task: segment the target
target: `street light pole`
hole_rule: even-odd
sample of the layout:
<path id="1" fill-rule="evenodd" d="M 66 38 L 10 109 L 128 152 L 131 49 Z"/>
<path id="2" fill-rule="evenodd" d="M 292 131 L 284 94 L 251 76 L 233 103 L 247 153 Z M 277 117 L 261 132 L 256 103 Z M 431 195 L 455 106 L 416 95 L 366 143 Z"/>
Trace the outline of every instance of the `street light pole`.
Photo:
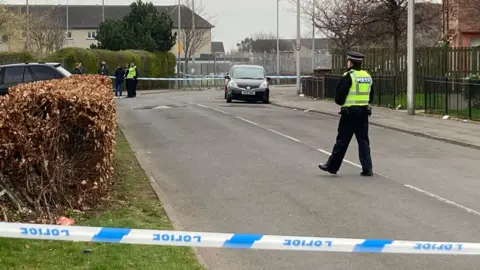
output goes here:
<path id="1" fill-rule="evenodd" d="M 301 42 L 300 37 L 301 33 L 300 32 L 301 25 L 300 14 L 300 0 L 297 0 L 297 26 L 296 47 L 296 78 L 297 94 L 301 94 L 301 72 L 300 67 L 301 69 L 300 56 Z"/>
<path id="2" fill-rule="evenodd" d="M 313 1 L 312 16 L 312 73 L 314 68 L 315 70 L 315 23 L 314 19 L 315 13 L 315 1 Z"/>
<path id="3" fill-rule="evenodd" d="M 69 1 L 67 0 L 66 7 L 66 44 L 67 46 L 65 47 L 68 47 L 69 37 Z"/>
<path id="4" fill-rule="evenodd" d="M 192 35 L 195 35 L 195 0 L 192 0 L 192 32 L 193 30 Z M 192 63 L 195 64 L 195 51 L 192 56 Z"/>
<path id="5" fill-rule="evenodd" d="M 102 0 L 102 22 L 106 21 L 105 20 L 105 16 L 104 9 L 105 0 Z"/>
<path id="6" fill-rule="evenodd" d="M 407 111 L 408 115 L 415 115 L 415 70 L 416 66 L 415 51 L 415 27 L 414 23 L 415 1 L 413 0 L 408 0 L 408 16 L 407 23 L 408 21 L 407 30 L 407 91 Z"/>
<path id="7" fill-rule="evenodd" d="M 26 23 L 26 48 L 29 53 L 30 50 L 30 23 L 29 6 L 29 0 L 26 0 L 26 16 L 27 14 Z"/>
<path id="8" fill-rule="evenodd" d="M 177 49 L 178 53 L 177 62 L 177 86 L 179 90 L 180 88 L 180 73 L 181 67 L 180 67 L 181 47 L 181 4 L 181 0 L 178 0 L 178 7 L 177 5 L 178 13 L 178 20 L 177 39 Z"/>
<path id="9" fill-rule="evenodd" d="M 279 79 L 280 73 L 280 54 L 279 37 L 279 4 L 280 0 L 277 0 L 277 42 L 277 46 L 276 50 L 277 50 L 276 54 L 277 54 L 276 58 L 277 62 L 276 64 L 277 68 L 277 84 L 280 84 L 280 77 Z"/>

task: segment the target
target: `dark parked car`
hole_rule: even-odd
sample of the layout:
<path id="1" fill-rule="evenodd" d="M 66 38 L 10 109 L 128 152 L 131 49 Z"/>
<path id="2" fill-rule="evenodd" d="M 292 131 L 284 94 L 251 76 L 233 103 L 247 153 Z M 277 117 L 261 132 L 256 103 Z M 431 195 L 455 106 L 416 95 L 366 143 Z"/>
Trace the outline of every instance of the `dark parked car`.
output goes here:
<path id="1" fill-rule="evenodd" d="M 9 88 L 18 84 L 45 80 L 58 79 L 71 76 L 71 73 L 65 69 L 58 63 L 21 63 L 17 64 L 0 65 L 0 95 L 4 95 L 8 93 L 8 88 Z"/>
<path id="2" fill-rule="evenodd" d="M 269 103 L 269 86 L 270 78 L 266 77 L 265 69 L 261 66 L 253 65 L 234 65 L 225 77 L 227 81 L 225 91 L 225 98 L 228 104 L 233 100 L 254 101 L 261 101 L 265 103 Z"/>

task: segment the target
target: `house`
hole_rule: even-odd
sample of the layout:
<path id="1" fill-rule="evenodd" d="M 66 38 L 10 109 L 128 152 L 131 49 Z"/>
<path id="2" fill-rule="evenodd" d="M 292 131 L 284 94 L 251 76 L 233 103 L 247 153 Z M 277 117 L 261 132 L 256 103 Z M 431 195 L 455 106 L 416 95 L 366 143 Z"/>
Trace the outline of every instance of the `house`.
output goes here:
<path id="1" fill-rule="evenodd" d="M 449 41 L 452 47 L 475 47 L 480 46 L 480 20 L 477 13 L 480 12 L 480 6 L 478 5 L 478 1 L 472 0 L 445 0 L 444 5 L 444 33 L 445 39 Z"/>
<path id="2" fill-rule="evenodd" d="M 120 20 L 130 12 L 130 7 L 125 5 L 121 6 L 105 5 L 102 9 L 102 5 L 68 5 L 68 23 L 67 20 L 67 6 L 53 5 L 29 5 L 29 12 L 32 14 L 47 14 L 51 13 L 57 23 L 64 27 L 67 36 L 66 41 L 63 47 L 72 47 L 89 48 L 91 44 L 97 44 L 96 35 L 99 24 L 105 19 L 113 19 Z M 211 31 L 214 26 L 206 20 L 197 14 L 195 14 L 195 31 L 202 35 L 202 42 L 200 47 L 195 54 L 197 56 L 204 53 L 211 53 Z M 192 10 L 185 5 L 181 5 L 181 30 L 192 29 Z M 173 32 L 177 33 L 179 20 L 177 5 L 169 6 L 156 6 L 159 12 L 166 11 L 172 18 L 174 27 Z M 8 5 L 7 7 L 11 10 L 22 14 L 26 13 L 26 5 Z M 22 50 L 26 41 L 21 41 L 14 50 Z M 177 44 L 170 51 L 177 56 L 178 53 Z M 184 57 L 183 50 L 180 58 Z M 31 46 L 35 46 L 34 42 L 31 42 Z"/>

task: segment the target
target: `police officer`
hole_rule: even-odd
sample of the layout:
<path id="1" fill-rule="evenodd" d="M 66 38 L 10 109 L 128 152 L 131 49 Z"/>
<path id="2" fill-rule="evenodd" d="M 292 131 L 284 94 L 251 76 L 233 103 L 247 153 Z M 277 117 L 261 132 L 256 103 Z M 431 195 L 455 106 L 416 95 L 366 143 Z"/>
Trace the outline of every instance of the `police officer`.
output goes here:
<path id="1" fill-rule="evenodd" d="M 137 68 L 133 61 L 130 63 L 130 67 L 126 70 L 125 75 L 127 90 L 127 98 L 132 98 L 136 97 L 136 90 L 138 71 L 137 73 Z"/>
<path id="2" fill-rule="evenodd" d="M 357 140 L 359 148 L 359 156 L 362 167 L 361 176 L 372 176 L 373 172 L 368 131 L 369 126 L 368 119 L 371 114 L 371 107 L 368 105 L 373 102 L 372 79 L 369 73 L 363 70 L 361 65 L 365 55 L 355 52 L 348 52 L 347 58 L 348 72 L 346 72 L 337 86 L 335 94 L 335 102 L 341 107 L 337 138 L 331 154 L 326 164 L 320 164 L 319 168 L 324 171 L 334 174 L 339 170 L 351 140 L 354 134 Z"/>

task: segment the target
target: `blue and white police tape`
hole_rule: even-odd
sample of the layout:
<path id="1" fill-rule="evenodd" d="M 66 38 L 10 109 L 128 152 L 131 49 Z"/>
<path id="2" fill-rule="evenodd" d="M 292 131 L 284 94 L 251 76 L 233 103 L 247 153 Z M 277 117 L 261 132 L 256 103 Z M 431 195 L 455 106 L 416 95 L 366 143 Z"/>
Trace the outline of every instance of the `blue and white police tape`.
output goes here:
<path id="1" fill-rule="evenodd" d="M 184 77 L 178 78 L 155 78 L 143 77 L 139 77 L 138 80 L 153 81 L 204 81 L 221 80 L 225 80 L 223 76 L 217 76 L 213 77 L 188 77 L 182 78 Z M 297 77 L 295 76 L 269 76 L 269 78 L 274 79 L 278 79 L 276 78 L 283 79 L 294 79 Z M 115 79 L 115 77 L 111 76 L 109 76 L 110 78 Z M 309 77 L 311 76 L 302 76 L 302 78 Z"/>
<path id="2" fill-rule="evenodd" d="M 30 224 L 0 222 L 0 238 L 16 238 L 70 241 L 93 242 L 178 246 L 226 248 L 281 250 L 313 251 L 324 252 L 353 252 L 384 253 L 421 254 L 480 255 L 480 243 L 442 242 L 369 239 L 360 239 L 296 236 L 267 235 L 257 234 L 218 233 L 198 232 L 154 230 L 149 230 L 122 228 L 67 226 Z"/>

